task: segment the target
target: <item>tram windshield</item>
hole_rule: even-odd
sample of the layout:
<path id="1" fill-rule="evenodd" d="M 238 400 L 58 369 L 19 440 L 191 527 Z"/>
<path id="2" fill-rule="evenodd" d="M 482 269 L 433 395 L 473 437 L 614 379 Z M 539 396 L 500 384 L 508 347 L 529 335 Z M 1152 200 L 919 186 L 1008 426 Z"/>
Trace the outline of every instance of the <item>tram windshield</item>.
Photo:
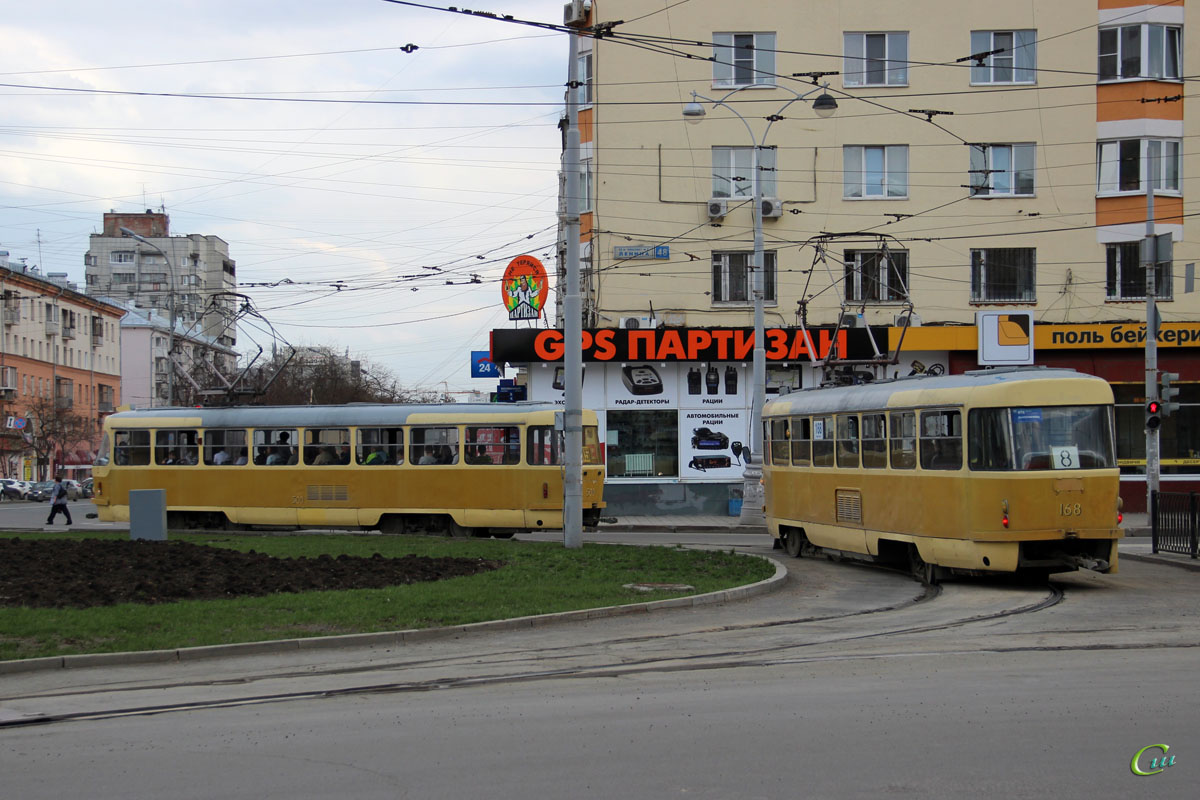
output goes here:
<path id="1" fill-rule="evenodd" d="M 1068 470 L 1113 468 L 1117 465 L 1113 446 L 1111 406 L 1053 406 L 1052 407 L 986 408 L 971 409 L 968 422 L 969 465 L 972 470 Z"/>

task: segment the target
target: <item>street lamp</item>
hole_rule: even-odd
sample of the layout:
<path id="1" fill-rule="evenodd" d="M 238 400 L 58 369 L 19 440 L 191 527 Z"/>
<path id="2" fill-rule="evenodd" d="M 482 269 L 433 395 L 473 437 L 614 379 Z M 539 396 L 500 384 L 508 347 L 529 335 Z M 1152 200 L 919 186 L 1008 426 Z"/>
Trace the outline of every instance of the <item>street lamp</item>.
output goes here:
<path id="1" fill-rule="evenodd" d="M 782 114 L 793 103 L 805 100 L 817 91 L 823 92 L 810 102 L 814 112 L 823 119 L 831 116 L 838 107 L 835 98 L 827 92 L 826 84 L 801 94 L 785 86 L 772 87 L 790 93 L 792 97 L 784 102 L 775 113 L 764 118 L 768 121 L 761 138 L 757 137 L 748 120 L 726 101 L 734 95 L 749 88 L 762 89 L 759 85 L 737 87 L 718 99 L 709 98 L 693 91 L 691 102 L 685 104 L 682 114 L 687 123 L 697 124 L 705 117 L 705 110 L 701 100 L 715 107 L 724 107 L 740 120 L 746 128 L 753 144 L 753 198 L 754 252 L 751 266 L 754 277 L 752 292 L 754 319 L 754 339 L 752 373 L 753 396 L 750 415 L 750 429 L 751 453 L 744 461 L 742 510 L 740 520 L 742 524 L 761 523 L 763 518 L 762 464 L 764 443 L 761 419 L 766 393 L 764 300 L 765 279 L 762 213 L 763 202 L 760 177 L 760 154 L 772 125 L 783 118 Z"/>
<path id="2" fill-rule="evenodd" d="M 175 283 L 175 271 L 167 252 L 151 241 L 125 227 L 118 228 L 124 237 L 131 238 L 156 250 L 162 255 L 167 266 L 170 283 L 168 287 L 169 319 L 170 327 L 168 341 L 168 405 L 174 405 L 174 370 L 173 357 L 176 322 Z"/>

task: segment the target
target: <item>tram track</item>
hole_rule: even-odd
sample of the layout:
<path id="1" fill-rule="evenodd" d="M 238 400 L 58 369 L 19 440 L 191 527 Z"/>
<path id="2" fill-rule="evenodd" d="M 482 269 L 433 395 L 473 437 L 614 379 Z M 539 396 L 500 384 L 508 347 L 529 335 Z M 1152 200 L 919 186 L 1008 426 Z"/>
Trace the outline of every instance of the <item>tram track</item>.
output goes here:
<path id="1" fill-rule="evenodd" d="M 168 682 L 119 687 L 108 686 L 5 697 L 0 703 L 65 700 L 90 696 L 199 690 L 303 679 L 336 682 L 336 678 L 396 671 L 471 669 L 467 674 L 446 674 L 411 680 L 399 680 L 335 686 L 325 685 L 293 691 L 263 692 L 248 695 L 145 704 L 131 703 L 112 708 L 0 716 L 0 729 L 154 715 L 364 695 L 413 693 L 552 680 L 613 678 L 687 671 L 731 670 L 788 664 L 883 657 L 880 653 L 828 653 L 812 651 L 871 641 L 892 639 L 993 622 L 1019 615 L 1033 614 L 1059 604 L 1066 596 L 1061 588 L 1048 584 L 1038 596 L 1005 608 L 934 622 L 902 625 L 844 635 L 818 635 L 803 641 L 791 640 L 758 647 L 739 647 L 684 653 L 675 650 L 638 658 L 611 656 L 596 660 L 596 654 L 657 644 L 669 649 L 673 641 L 696 637 L 751 634 L 762 631 L 782 631 L 795 626 L 797 634 L 848 619 L 876 618 L 933 602 L 942 594 L 939 587 L 928 587 L 912 601 L 842 614 L 818 615 L 639 636 L 616 637 L 579 644 L 460 655 L 449 658 L 409 660 L 362 665 L 265 673 L 236 679 Z M 505 669 L 530 663 L 560 662 L 558 667 Z M 480 670 L 483 664 L 499 671 Z"/>

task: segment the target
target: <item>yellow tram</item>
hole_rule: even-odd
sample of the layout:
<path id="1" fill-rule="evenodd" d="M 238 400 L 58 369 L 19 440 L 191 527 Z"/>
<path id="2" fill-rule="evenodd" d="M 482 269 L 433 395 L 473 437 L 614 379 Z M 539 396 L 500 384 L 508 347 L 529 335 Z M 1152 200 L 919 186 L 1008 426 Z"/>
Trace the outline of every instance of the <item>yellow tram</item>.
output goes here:
<path id="1" fill-rule="evenodd" d="M 1122 536 L 1111 388 L 1104 380 L 1067 370 L 1035 367 L 978 371 L 952 376 L 922 376 L 850 386 L 803 390 L 774 399 L 764 407 L 766 519 L 771 534 L 793 556 L 825 550 L 909 568 L 926 582 L 946 573 L 1061 572 L 1083 567 L 1106 573 L 1118 570 L 1117 540 Z"/>
<path id="2" fill-rule="evenodd" d="M 165 489 L 169 526 L 208 528 L 268 526 L 378 529 L 386 533 L 442 533 L 457 536 L 509 536 L 520 532 L 563 527 L 563 436 L 555 425 L 557 406 L 546 403 L 382 405 L 198 408 L 162 408 L 119 412 L 108 417 L 94 471 L 95 500 L 101 520 L 128 521 L 130 490 Z M 595 412 L 584 410 L 583 524 L 599 524 L 604 475 Z"/>

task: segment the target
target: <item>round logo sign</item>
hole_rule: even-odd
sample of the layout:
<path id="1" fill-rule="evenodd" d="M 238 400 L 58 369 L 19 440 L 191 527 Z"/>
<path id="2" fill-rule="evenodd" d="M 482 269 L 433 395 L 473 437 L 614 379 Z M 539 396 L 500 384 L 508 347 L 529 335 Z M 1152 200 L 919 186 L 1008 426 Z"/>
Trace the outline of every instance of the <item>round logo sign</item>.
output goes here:
<path id="1" fill-rule="evenodd" d="M 548 278 L 545 268 L 537 258 L 529 255 L 522 255 L 513 259 L 508 265 L 502 279 L 502 295 L 510 320 L 535 320 L 540 317 L 548 294 Z"/>

